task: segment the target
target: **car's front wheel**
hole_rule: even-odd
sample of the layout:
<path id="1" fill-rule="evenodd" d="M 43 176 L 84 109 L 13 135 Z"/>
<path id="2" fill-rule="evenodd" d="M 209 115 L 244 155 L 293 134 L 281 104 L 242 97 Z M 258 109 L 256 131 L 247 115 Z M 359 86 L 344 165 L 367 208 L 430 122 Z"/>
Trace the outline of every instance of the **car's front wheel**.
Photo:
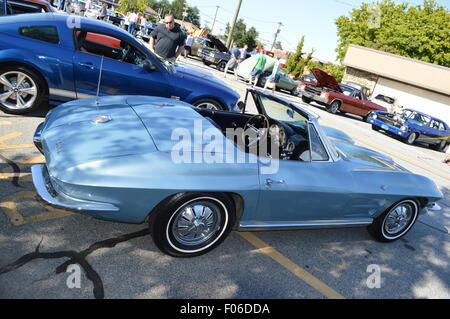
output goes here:
<path id="1" fill-rule="evenodd" d="M 341 105 L 342 104 L 338 101 L 333 101 L 327 108 L 327 109 L 330 113 L 335 114 L 339 112 Z"/>
<path id="2" fill-rule="evenodd" d="M 197 106 L 195 107 L 205 108 L 213 110 L 223 110 L 223 108 L 221 104 L 217 101 L 212 99 L 202 99 L 192 103 L 192 105 Z"/>
<path id="3" fill-rule="evenodd" d="M 398 239 L 405 235 L 409 231 L 416 221 L 419 213 L 419 205 L 414 199 L 406 199 L 397 203 L 391 207 L 384 213 L 374 220 L 374 222 L 367 228 L 370 234 L 378 240 L 384 242 L 390 242 Z"/>
<path id="4" fill-rule="evenodd" d="M 217 68 L 218 71 L 223 72 L 224 72 L 225 69 L 227 64 L 225 61 L 222 61 L 218 63 L 216 68 Z"/>
<path id="5" fill-rule="evenodd" d="M 230 233 L 236 217 L 234 203 L 229 197 L 224 194 L 192 193 L 181 193 L 172 197 L 156 208 L 151 217 L 150 222 L 150 230 L 155 243 L 161 251 L 175 257 L 192 257 L 201 255 L 211 250 L 221 243 Z"/>
<path id="6" fill-rule="evenodd" d="M 407 144 L 412 145 L 416 142 L 418 135 L 417 133 L 412 133 L 404 140 Z"/>
<path id="7" fill-rule="evenodd" d="M 28 113 L 36 109 L 45 100 L 45 91 L 43 82 L 37 74 L 27 68 L 20 66 L 7 66 L 0 68 L 0 109 L 7 113 L 14 114 L 23 114 Z"/>
<path id="8" fill-rule="evenodd" d="M 302 98 L 301 98 L 304 103 L 310 104 L 311 102 L 311 100 L 307 98 L 302 96 Z"/>

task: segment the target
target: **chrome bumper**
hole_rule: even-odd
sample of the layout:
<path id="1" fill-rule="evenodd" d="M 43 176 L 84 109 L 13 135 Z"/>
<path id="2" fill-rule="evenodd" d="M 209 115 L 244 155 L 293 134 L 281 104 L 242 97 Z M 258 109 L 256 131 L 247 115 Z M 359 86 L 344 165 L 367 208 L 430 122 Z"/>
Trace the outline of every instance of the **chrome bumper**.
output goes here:
<path id="1" fill-rule="evenodd" d="M 316 95 L 304 90 L 300 92 L 302 92 L 302 97 L 304 97 L 314 101 L 327 104 L 328 103 L 328 99 L 319 95 Z"/>
<path id="2" fill-rule="evenodd" d="M 35 132 L 33 137 L 33 141 L 37 149 L 43 154 L 44 154 L 43 148 L 42 146 L 41 135 L 45 122 L 43 122 L 39 124 Z"/>
<path id="3" fill-rule="evenodd" d="M 57 207 L 75 211 L 98 212 L 116 212 L 120 209 L 112 204 L 87 201 L 73 198 L 61 193 L 58 194 L 53 187 L 45 164 L 38 164 L 31 167 L 33 183 L 39 196 L 40 196 L 42 200 L 51 205 Z"/>

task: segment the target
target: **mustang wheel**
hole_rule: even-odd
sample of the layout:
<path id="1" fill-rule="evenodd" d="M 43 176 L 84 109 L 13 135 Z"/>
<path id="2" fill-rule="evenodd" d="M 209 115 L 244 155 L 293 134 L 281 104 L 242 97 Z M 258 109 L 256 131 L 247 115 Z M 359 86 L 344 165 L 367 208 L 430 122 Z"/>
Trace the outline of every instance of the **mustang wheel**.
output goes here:
<path id="1" fill-rule="evenodd" d="M 418 134 L 417 133 L 413 133 L 409 135 L 405 140 L 406 143 L 410 145 L 413 145 L 415 142 L 418 136 Z"/>
<path id="2" fill-rule="evenodd" d="M 396 240 L 403 236 L 409 231 L 416 221 L 419 213 L 419 207 L 417 202 L 411 199 L 407 199 L 401 201 L 393 206 L 380 216 L 374 220 L 373 224 L 367 227 L 370 234 L 380 241 L 389 242 Z"/>
<path id="3" fill-rule="evenodd" d="M 446 146 L 447 142 L 446 140 L 443 140 L 438 144 L 430 146 L 435 150 L 441 152 L 443 152 Z"/>
<path id="4" fill-rule="evenodd" d="M 335 114 L 339 111 L 341 105 L 339 101 L 333 101 L 327 108 L 327 109 L 330 113 Z"/>
<path id="5" fill-rule="evenodd" d="M 214 100 L 210 99 L 203 99 L 196 101 L 192 104 L 197 107 L 210 109 L 213 110 L 223 110 L 223 109 L 222 105 L 218 102 Z"/>
<path id="6" fill-rule="evenodd" d="M 175 257 L 192 257 L 204 254 L 220 244 L 227 236 L 230 232 L 235 220 L 235 212 L 234 205 L 231 199 L 224 195 L 220 194 L 206 194 L 202 193 L 194 194 L 182 193 L 174 196 L 161 205 L 152 213 L 150 225 L 151 232 L 155 243 L 161 251 Z"/>
<path id="7" fill-rule="evenodd" d="M 16 114 L 23 114 L 28 113 L 34 110 L 43 102 L 45 94 L 44 85 L 38 76 L 33 72 L 24 67 L 18 66 L 16 67 L 4 67 L 0 69 L 0 108 L 7 113 Z"/>

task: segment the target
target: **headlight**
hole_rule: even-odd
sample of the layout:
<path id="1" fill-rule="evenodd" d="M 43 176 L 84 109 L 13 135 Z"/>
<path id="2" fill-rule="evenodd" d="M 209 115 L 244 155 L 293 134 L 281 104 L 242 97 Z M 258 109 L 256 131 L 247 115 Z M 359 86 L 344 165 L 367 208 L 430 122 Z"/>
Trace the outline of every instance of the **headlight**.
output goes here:
<path id="1" fill-rule="evenodd" d="M 377 115 L 376 114 L 372 114 L 371 116 L 373 119 L 377 119 Z"/>
<path id="2" fill-rule="evenodd" d="M 301 85 L 300 88 L 300 90 L 304 91 L 306 86 L 305 85 Z"/>
<path id="3" fill-rule="evenodd" d="M 403 126 L 399 129 L 404 132 L 408 131 L 408 127 L 404 126 Z"/>

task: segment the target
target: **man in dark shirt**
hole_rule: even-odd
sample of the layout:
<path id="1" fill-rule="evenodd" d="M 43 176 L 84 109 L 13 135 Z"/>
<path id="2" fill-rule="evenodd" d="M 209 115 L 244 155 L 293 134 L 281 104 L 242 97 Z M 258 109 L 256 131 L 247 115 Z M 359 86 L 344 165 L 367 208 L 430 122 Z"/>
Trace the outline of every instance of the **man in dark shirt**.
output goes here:
<path id="1" fill-rule="evenodd" d="M 172 62 L 176 60 L 183 50 L 186 38 L 179 25 L 175 23 L 174 16 L 169 14 L 165 16 L 164 23 L 163 25 L 159 25 L 156 29 L 153 30 L 150 36 L 150 48 L 158 55 Z"/>

